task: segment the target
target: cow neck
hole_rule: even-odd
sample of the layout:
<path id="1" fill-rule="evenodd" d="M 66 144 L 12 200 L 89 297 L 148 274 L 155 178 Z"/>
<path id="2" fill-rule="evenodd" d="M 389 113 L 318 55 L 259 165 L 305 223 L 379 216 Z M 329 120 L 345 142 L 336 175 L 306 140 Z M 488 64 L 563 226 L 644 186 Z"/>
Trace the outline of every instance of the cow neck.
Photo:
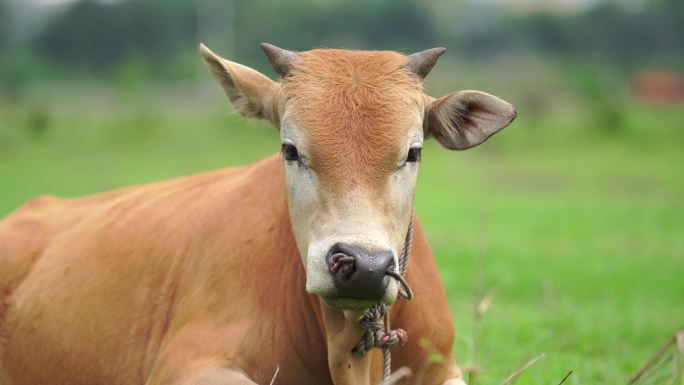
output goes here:
<path id="1" fill-rule="evenodd" d="M 383 370 L 382 385 L 388 385 L 391 371 L 391 354 L 389 349 L 393 346 L 399 345 L 403 346 L 408 338 L 407 334 L 402 328 L 391 329 L 389 317 L 389 306 L 383 303 L 378 303 L 369 309 L 359 321 L 360 325 L 365 329 L 363 336 L 352 352 L 363 357 L 373 348 L 378 348 L 382 350 L 383 354 Z M 413 298 L 413 293 L 408 283 L 405 278 L 408 266 L 408 260 L 410 256 L 413 236 L 414 215 L 412 211 L 405 239 L 401 257 L 399 261 L 400 268 L 400 272 L 392 271 L 388 275 L 394 277 L 401 286 L 400 293 L 403 297 L 409 300 Z"/>
<path id="2" fill-rule="evenodd" d="M 277 324 L 282 328 L 274 335 L 278 341 L 273 345 L 279 347 L 271 367 L 267 369 L 272 374 L 279 368 L 275 383 L 286 382 L 296 382 L 304 384 L 311 384 L 310 379 L 314 378 L 319 383 L 326 383 L 322 380 L 329 374 L 325 369 L 326 339 L 327 329 L 321 305 L 317 296 L 306 292 L 305 287 L 306 273 L 292 232 L 289 214 L 285 203 L 280 221 L 282 225 L 276 227 L 281 229 L 278 240 L 280 258 L 286 257 L 287 261 L 281 271 L 274 275 L 274 279 L 280 281 L 278 292 L 266 294 L 278 298 L 276 308 L 268 309 L 272 312 L 270 316 L 278 320 Z M 290 378 L 293 366 L 305 369 L 308 374 L 305 378 Z M 264 383 L 269 383 L 269 377 Z"/>
<path id="3" fill-rule="evenodd" d="M 360 318 L 351 312 L 332 310 L 319 301 L 326 337 L 329 370 L 335 384 L 349 384 L 370 385 L 377 382 L 378 378 L 377 373 L 372 369 L 377 369 L 373 364 L 380 351 L 372 349 L 377 348 L 381 350 L 383 359 L 382 384 L 388 384 L 391 366 L 391 357 L 389 349 L 396 345 L 402 345 L 406 342 L 407 334 L 403 329 L 390 329 L 389 306 L 385 304 L 379 303 L 367 310 Z M 397 279 L 401 287 L 400 294 L 407 299 L 411 299 L 413 295 L 410 287 L 404 277 L 407 271 L 413 236 L 414 216 L 412 211 L 401 256 L 399 260 L 399 271 L 389 275 Z M 358 318 L 360 321 L 351 321 Z"/>

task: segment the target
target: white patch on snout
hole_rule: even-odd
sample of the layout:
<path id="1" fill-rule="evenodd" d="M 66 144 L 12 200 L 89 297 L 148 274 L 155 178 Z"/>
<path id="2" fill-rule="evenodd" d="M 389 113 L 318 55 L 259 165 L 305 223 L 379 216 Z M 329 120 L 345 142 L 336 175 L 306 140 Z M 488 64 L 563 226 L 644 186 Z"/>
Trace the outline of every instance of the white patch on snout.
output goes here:
<path id="1" fill-rule="evenodd" d="M 306 269 L 307 273 L 306 288 L 307 292 L 318 295 L 322 297 L 326 297 L 334 295 L 336 290 L 333 273 L 331 274 L 327 259 L 330 250 L 335 244 L 340 243 L 357 246 L 366 250 L 369 254 L 382 251 L 392 250 L 395 267 L 398 266 L 397 252 L 385 242 L 378 242 L 379 237 L 373 237 L 373 231 L 367 234 L 371 237 L 365 238 L 361 238 L 352 234 L 344 235 L 344 229 L 338 233 L 324 238 L 310 243 L 307 255 Z M 381 301 L 391 305 L 396 299 L 399 288 L 397 282 L 391 278 L 384 296 Z"/>
<path id="2" fill-rule="evenodd" d="M 418 168 L 418 163 L 403 164 L 402 159 L 397 159 L 397 169 L 388 177 L 386 185 L 378 187 L 379 191 L 365 191 L 361 188 L 353 191 L 336 191 L 334 196 L 325 196 L 324 189 L 315 172 L 307 166 L 307 162 L 284 161 L 290 217 L 294 235 L 306 272 L 306 290 L 323 298 L 329 305 L 335 301 L 334 295 L 336 290 L 334 278 L 330 271 L 326 258 L 331 247 L 339 242 L 363 248 L 369 252 L 392 251 L 395 266 L 399 266 L 399 257 L 402 253 L 408 224 L 410 219 Z M 281 141 L 295 146 L 301 156 L 308 159 L 309 147 L 299 129 L 288 119 L 286 110 L 281 121 Z M 423 135 L 422 122 L 409 132 L 402 149 L 398 152 L 404 154 L 417 144 L 422 145 Z M 400 287 L 396 279 L 391 279 L 382 301 L 390 305 L 396 300 Z M 331 305 L 344 309 L 359 308 L 367 304 L 363 300 L 345 299 Z"/>

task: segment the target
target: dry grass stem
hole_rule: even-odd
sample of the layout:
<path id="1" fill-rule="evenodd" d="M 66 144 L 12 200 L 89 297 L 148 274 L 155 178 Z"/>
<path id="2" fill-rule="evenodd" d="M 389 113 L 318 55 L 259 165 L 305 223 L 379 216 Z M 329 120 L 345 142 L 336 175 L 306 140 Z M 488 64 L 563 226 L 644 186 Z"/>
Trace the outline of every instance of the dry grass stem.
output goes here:
<path id="1" fill-rule="evenodd" d="M 675 339 L 676 339 L 676 341 L 678 350 L 683 360 L 684 358 L 684 330 L 677 332 Z"/>
<path id="2" fill-rule="evenodd" d="M 486 211 L 482 211 L 481 216 L 480 241 L 480 248 L 477 260 L 477 272 L 474 291 L 473 316 L 473 332 L 472 336 L 473 346 L 472 360 L 469 366 L 463 370 L 467 373 L 469 385 L 476 385 L 477 379 L 479 372 L 479 357 L 480 345 L 481 321 L 491 304 L 492 300 L 491 291 L 488 296 L 484 294 L 484 263 L 487 246 L 487 221 L 488 217 Z"/>
<path id="3" fill-rule="evenodd" d="M 391 374 L 388 380 L 388 384 L 391 385 L 395 385 L 401 382 L 402 380 L 410 378 L 413 374 L 412 370 L 408 367 L 405 366 L 398 369 L 392 373 Z"/>
<path id="4" fill-rule="evenodd" d="M 271 381 L 269 385 L 273 385 L 275 382 L 275 380 L 279 372 L 279 366 L 277 366 Z"/>
<path id="5" fill-rule="evenodd" d="M 570 370 L 561 381 L 558 385 L 562 385 L 570 376 L 573 372 L 574 371 Z"/>
<path id="6" fill-rule="evenodd" d="M 682 330 L 677 332 L 674 336 L 668 339 L 646 362 L 631 378 L 628 383 L 629 385 L 636 384 L 641 379 L 645 377 L 650 370 L 650 375 L 655 374 L 657 368 L 662 366 L 664 361 L 672 358 L 673 354 L 670 350 L 674 345 L 683 359 L 684 359 L 684 330 Z M 673 371 L 675 371 L 675 376 L 677 370 L 676 359 L 673 362 Z M 682 385 L 684 385 L 684 377 L 682 380 Z"/>
<path id="7" fill-rule="evenodd" d="M 515 383 L 518 377 L 524 373 L 528 369 L 539 361 L 546 357 L 544 353 L 543 353 L 538 356 L 534 358 L 529 361 L 523 366 L 516 370 L 503 381 L 501 385 L 507 385 Z"/>

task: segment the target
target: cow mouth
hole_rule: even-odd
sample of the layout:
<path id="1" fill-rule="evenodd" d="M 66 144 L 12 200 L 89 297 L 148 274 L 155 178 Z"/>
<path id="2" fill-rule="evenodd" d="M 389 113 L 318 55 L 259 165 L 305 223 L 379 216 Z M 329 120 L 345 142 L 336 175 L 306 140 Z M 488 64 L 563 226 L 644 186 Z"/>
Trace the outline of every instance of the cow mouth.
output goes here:
<path id="1" fill-rule="evenodd" d="M 320 296 L 321 299 L 327 307 L 337 310 L 341 310 L 364 311 L 368 309 L 379 302 L 383 302 L 382 299 L 371 300 L 371 299 L 337 295 L 330 295 L 326 296 Z"/>

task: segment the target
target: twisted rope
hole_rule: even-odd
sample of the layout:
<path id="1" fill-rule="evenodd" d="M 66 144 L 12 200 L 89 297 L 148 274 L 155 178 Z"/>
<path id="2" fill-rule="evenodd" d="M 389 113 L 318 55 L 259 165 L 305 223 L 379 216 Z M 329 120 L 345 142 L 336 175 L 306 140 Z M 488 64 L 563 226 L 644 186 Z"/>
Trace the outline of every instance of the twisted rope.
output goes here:
<path id="1" fill-rule="evenodd" d="M 377 303 L 369 309 L 359 321 L 362 327 L 366 329 L 360 341 L 353 350 L 354 353 L 358 354 L 362 357 L 366 356 L 371 349 L 376 348 L 382 349 L 383 353 L 383 377 L 381 385 L 389 385 L 389 379 L 391 372 L 391 354 L 389 349 L 393 346 L 398 345 L 404 345 L 408 337 L 406 332 L 401 328 L 391 329 L 389 322 L 389 307 L 383 303 Z M 411 250 L 413 235 L 414 216 L 412 212 L 401 257 L 399 260 L 399 272 L 394 271 L 390 271 L 386 274 L 396 279 L 401 286 L 399 293 L 409 301 L 413 297 L 413 293 L 408 283 L 404 277 L 408 267 L 408 260 Z"/>

